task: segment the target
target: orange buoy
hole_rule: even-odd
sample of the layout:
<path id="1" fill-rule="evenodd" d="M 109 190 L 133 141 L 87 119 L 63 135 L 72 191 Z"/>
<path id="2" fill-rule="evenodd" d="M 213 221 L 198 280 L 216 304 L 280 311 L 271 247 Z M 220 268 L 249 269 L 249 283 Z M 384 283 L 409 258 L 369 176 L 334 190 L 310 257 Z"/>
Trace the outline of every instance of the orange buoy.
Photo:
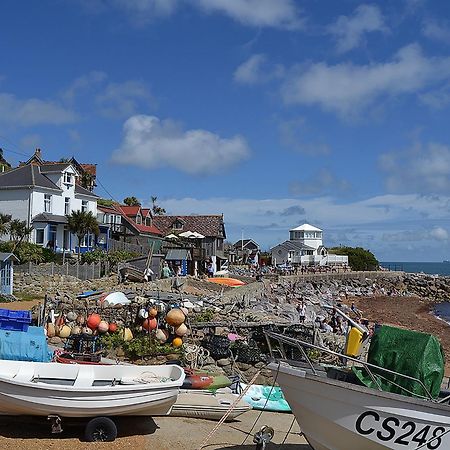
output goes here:
<path id="1" fill-rule="evenodd" d="M 112 333 L 116 332 L 118 328 L 117 324 L 113 322 L 109 324 L 109 332 Z"/>
<path id="2" fill-rule="evenodd" d="M 153 307 L 149 309 L 148 314 L 149 312 L 149 317 L 151 318 L 155 318 L 157 316 L 158 312 L 156 308 Z"/>
<path id="3" fill-rule="evenodd" d="M 47 337 L 50 338 L 54 337 L 56 334 L 56 330 L 54 325 L 51 322 L 47 324 Z"/>
<path id="4" fill-rule="evenodd" d="M 177 337 L 173 339 L 172 344 L 173 346 L 178 348 L 179 347 L 183 344 L 183 342 L 181 338 L 179 337 Z"/>
<path id="5" fill-rule="evenodd" d="M 183 312 L 179 309 L 177 308 L 173 308 L 175 309 L 171 309 L 167 314 L 165 319 L 167 323 L 172 326 L 177 327 L 182 324 L 185 320 L 185 316 Z"/>
<path id="6" fill-rule="evenodd" d="M 95 330 L 99 325 L 101 321 L 101 317 L 98 314 L 94 313 L 89 316 L 87 321 L 87 325 L 91 330 Z"/>
<path id="7" fill-rule="evenodd" d="M 145 330 L 149 331 L 153 330 L 157 328 L 157 320 L 154 318 L 150 319 L 148 319 L 144 320 L 143 325 L 142 325 Z"/>

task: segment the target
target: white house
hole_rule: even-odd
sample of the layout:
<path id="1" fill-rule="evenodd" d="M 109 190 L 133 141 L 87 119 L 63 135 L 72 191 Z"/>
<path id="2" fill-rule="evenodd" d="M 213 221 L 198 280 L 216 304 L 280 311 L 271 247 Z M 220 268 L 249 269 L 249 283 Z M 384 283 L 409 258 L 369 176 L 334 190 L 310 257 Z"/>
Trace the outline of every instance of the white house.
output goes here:
<path id="1" fill-rule="evenodd" d="M 276 246 L 271 249 L 273 264 L 312 265 L 343 265 L 348 264 L 348 257 L 339 255 L 328 254 L 327 250 L 323 244 L 323 230 L 306 223 L 290 230 L 290 239 Z"/>
<path id="2" fill-rule="evenodd" d="M 41 165 L 31 164 L 24 165 L 0 175 L 0 212 L 12 215 L 13 219 L 23 220 L 33 228 L 29 241 L 60 252 L 67 251 L 72 252 L 76 251 L 78 245 L 77 238 L 68 231 L 66 215 L 78 210 L 85 211 L 91 211 L 93 215 L 97 217 L 97 195 L 74 183 L 79 174 L 71 163 L 46 163 Z M 89 236 L 80 244 L 81 251 L 86 251 L 94 246 L 94 236 Z"/>

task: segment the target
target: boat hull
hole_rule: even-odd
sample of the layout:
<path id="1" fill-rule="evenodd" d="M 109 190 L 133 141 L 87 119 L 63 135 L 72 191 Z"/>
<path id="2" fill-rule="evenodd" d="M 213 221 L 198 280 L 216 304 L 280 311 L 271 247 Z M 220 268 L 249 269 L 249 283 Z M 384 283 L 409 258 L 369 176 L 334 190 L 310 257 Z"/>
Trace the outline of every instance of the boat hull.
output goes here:
<path id="1" fill-rule="evenodd" d="M 52 414 L 64 417 L 81 417 L 139 415 L 166 415 L 174 403 L 184 379 L 184 372 L 179 366 L 123 366 L 79 365 L 51 363 L 6 362 L 0 360 L 0 415 L 22 415 L 45 416 Z M 150 374 L 161 378 L 143 381 L 144 376 Z M 73 384 L 63 386 L 63 379 Z"/>
<path id="2" fill-rule="evenodd" d="M 356 450 L 415 449 L 420 448 L 433 450 L 438 449 L 445 450 L 450 448 L 450 410 L 448 406 L 434 404 L 423 400 L 410 398 L 395 394 L 390 394 L 355 385 L 310 374 L 304 370 L 285 365 L 272 364 L 270 367 L 277 379 L 303 433 L 314 450 Z M 432 442 L 426 442 L 433 437 L 439 437 Z"/>

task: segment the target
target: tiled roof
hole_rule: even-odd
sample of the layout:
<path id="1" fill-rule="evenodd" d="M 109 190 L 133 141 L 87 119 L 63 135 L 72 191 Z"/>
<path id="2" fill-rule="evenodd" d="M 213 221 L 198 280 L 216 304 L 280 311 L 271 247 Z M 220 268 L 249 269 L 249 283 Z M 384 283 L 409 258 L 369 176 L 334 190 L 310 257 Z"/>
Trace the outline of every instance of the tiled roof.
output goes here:
<path id="1" fill-rule="evenodd" d="M 151 209 L 147 208 L 141 208 L 141 210 L 143 217 L 146 217 L 148 215 L 152 215 Z"/>
<path id="2" fill-rule="evenodd" d="M 80 166 L 84 169 L 83 170 L 91 175 L 96 176 L 96 171 L 97 167 L 96 164 L 81 164 L 80 162 Z"/>
<path id="3" fill-rule="evenodd" d="M 225 229 L 222 215 L 203 215 L 181 216 L 177 216 L 157 215 L 153 217 L 153 224 L 166 235 L 178 231 L 182 232 L 187 231 L 197 232 L 208 237 L 221 237 L 226 238 Z M 183 223 L 183 230 L 173 230 L 173 223 L 178 220 Z"/>
<path id="4" fill-rule="evenodd" d="M 11 170 L 0 175 L 0 189 L 17 188 L 41 187 L 54 190 L 61 192 L 60 188 L 48 178 L 40 172 L 39 166 L 31 164 L 28 164 Z"/>
<path id="5" fill-rule="evenodd" d="M 132 206 L 122 205 L 118 205 L 122 212 L 128 216 L 132 216 L 133 217 L 137 215 L 141 208 L 140 206 Z"/>
<path id="6" fill-rule="evenodd" d="M 139 210 L 140 207 L 130 207 L 116 204 L 111 207 L 98 206 L 98 209 L 104 212 L 112 214 L 118 214 L 129 224 L 140 233 L 151 234 L 161 236 L 163 233 L 154 225 L 148 226 L 144 224 L 137 224 L 130 216 L 125 213 L 124 209 L 131 208 L 136 208 Z"/>

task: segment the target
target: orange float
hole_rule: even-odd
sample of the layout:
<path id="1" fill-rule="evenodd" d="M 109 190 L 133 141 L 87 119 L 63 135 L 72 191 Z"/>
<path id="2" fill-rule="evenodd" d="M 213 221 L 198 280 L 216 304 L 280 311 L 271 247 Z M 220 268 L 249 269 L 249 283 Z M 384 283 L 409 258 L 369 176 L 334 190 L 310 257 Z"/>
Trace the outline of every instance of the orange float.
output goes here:
<path id="1" fill-rule="evenodd" d="M 173 346 L 178 348 L 179 346 L 180 348 L 183 343 L 182 339 L 179 337 L 177 337 L 173 339 L 172 344 Z"/>
<path id="2" fill-rule="evenodd" d="M 153 330 L 157 328 L 157 321 L 154 317 L 153 319 L 148 319 L 144 320 L 142 327 L 146 330 L 149 331 Z"/>
<path id="3" fill-rule="evenodd" d="M 95 330 L 99 325 L 101 321 L 101 316 L 95 313 L 94 313 L 89 316 L 87 321 L 87 325 L 90 329 Z"/>
<path id="4" fill-rule="evenodd" d="M 177 308 L 173 308 L 167 313 L 166 318 L 165 317 L 167 323 L 172 326 L 177 327 L 183 323 L 184 323 L 185 319 L 185 315 L 184 314 L 181 310 Z"/>
<path id="5" fill-rule="evenodd" d="M 111 333 L 115 333 L 117 331 L 118 327 L 116 323 L 113 322 L 109 324 L 109 332 Z"/>
<path id="6" fill-rule="evenodd" d="M 219 278 L 208 278 L 207 280 L 210 282 L 227 286 L 232 287 L 237 287 L 245 285 L 245 283 L 240 280 L 233 278 L 221 277 L 217 277 Z"/>

